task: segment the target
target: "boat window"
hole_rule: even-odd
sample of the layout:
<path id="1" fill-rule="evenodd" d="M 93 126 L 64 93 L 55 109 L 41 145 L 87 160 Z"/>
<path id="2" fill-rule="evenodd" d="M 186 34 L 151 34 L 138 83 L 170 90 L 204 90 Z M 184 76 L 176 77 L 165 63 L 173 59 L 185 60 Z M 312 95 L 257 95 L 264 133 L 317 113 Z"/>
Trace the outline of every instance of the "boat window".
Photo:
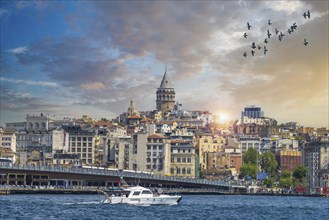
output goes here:
<path id="1" fill-rule="evenodd" d="M 135 191 L 133 194 L 133 196 L 136 196 L 140 194 L 140 191 Z"/>
<path id="2" fill-rule="evenodd" d="M 142 191 L 142 194 L 152 194 L 152 192 L 148 191 L 144 191 L 146 190 Z"/>

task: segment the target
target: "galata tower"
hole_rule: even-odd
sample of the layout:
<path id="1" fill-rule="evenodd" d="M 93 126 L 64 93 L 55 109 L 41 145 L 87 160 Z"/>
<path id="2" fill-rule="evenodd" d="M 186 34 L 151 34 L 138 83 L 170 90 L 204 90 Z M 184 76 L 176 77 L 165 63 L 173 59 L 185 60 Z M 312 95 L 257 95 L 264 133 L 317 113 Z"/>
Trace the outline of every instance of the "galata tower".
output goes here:
<path id="1" fill-rule="evenodd" d="M 175 92 L 170 80 L 168 79 L 167 74 L 167 66 L 165 69 L 165 72 L 159 88 L 157 89 L 156 96 L 156 109 L 159 111 L 164 111 L 162 112 L 171 111 L 174 109 L 175 99 Z"/>

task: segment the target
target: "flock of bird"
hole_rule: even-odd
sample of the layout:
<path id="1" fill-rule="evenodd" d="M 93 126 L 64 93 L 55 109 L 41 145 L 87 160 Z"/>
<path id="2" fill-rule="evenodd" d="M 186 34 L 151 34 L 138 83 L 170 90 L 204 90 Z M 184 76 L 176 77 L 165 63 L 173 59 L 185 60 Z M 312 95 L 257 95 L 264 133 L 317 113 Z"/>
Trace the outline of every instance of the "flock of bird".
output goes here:
<path id="1" fill-rule="evenodd" d="M 263 52 L 265 56 L 268 50 L 266 47 L 266 45 L 273 34 L 272 34 L 268 28 L 267 32 L 267 39 L 266 37 L 264 41 L 265 45 L 262 47 L 263 46 L 258 45 L 257 46 L 255 42 L 252 42 L 251 46 L 252 50 L 251 51 L 251 55 L 254 56 L 257 50 L 256 49 L 260 50 L 263 48 Z M 275 36 L 278 36 L 278 40 L 281 41 L 285 35 L 284 33 L 275 28 Z M 294 22 L 288 30 L 287 29 L 288 34 L 292 34 L 293 32 L 297 30 L 297 26 L 296 21 L 295 24 Z M 306 19 L 310 19 L 310 12 L 308 9 L 308 11 L 303 13 L 303 17 Z M 251 30 L 252 27 L 249 22 L 247 22 L 247 26 L 248 30 Z M 308 42 L 305 37 L 304 40 L 303 44 L 306 46 L 308 45 Z M 245 39 L 246 38 L 247 40 L 248 35 L 246 31 L 243 35 Z M 246 57 L 247 57 L 248 53 L 244 51 L 243 56 Z M 271 20 L 268 20 L 268 25 L 272 25 Z"/>

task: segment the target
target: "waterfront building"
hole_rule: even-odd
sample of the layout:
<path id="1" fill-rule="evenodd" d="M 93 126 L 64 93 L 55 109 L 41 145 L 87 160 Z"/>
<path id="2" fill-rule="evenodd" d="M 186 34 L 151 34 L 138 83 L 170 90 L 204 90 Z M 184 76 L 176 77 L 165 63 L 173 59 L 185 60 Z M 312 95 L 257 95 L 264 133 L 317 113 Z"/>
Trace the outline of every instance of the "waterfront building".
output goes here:
<path id="1" fill-rule="evenodd" d="M 63 150 L 66 145 L 65 142 L 67 137 L 67 133 L 62 129 L 58 130 L 56 129 L 52 129 L 54 130 L 42 131 L 33 131 L 29 130 L 25 131 L 17 131 L 15 132 L 16 136 L 16 150 L 19 151 L 24 151 L 31 147 L 32 146 L 50 146 L 54 151 L 59 150 Z"/>
<path id="2" fill-rule="evenodd" d="M 168 140 L 168 137 L 158 134 L 152 134 L 147 136 L 147 140 L 146 163 L 146 171 L 150 171 L 151 172 L 160 174 L 164 174 L 165 164 L 165 153 L 169 153 L 170 152 L 165 152 L 165 149 L 168 149 L 169 144 L 167 140 Z"/>
<path id="3" fill-rule="evenodd" d="M 308 181 L 308 186 L 311 188 L 319 187 L 325 185 L 323 184 L 328 184 L 327 182 L 323 180 L 323 176 L 327 173 L 328 173 L 329 167 L 329 142 L 312 142 L 310 143 L 309 143 L 303 148 L 302 153 L 302 159 L 303 165 L 307 167 L 308 169 L 307 177 Z"/>
<path id="4" fill-rule="evenodd" d="M 26 114 L 26 121 L 24 122 L 15 122 L 5 123 L 6 127 L 6 129 L 9 129 L 17 131 L 25 131 L 27 130 L 31 132 L 42 132 L 50 130 L 55 128 L 59 128 L 63 125 L 70 125 L 74 124 L 74 119 L 69 118 L 57 119 L 55 115 L 45 114 L 42 113 L 39 115 Z"/>
<path id="5" fill-rule="evenodd" d="M 27 165 L 32 165 L 36 166 L 41 165 L 47 166 L 45 165 L 53 165 L 53 160 L 52 153 L 50 152 L 45 152 L 38 150 L 33 150 L 28 156 Z"/>
<path id="6" fill-rule="evenodd" d="M 79 157 L 79 155 L 75 154 L 64 153 L 59 151 L 53 154 L 53 160 L 52 164 L 54 165 L 58 165 L 66 167 L 81 167 L 82 165 L 81 161 Z"/>
<path id="7" fill-rule="evenodd" d="M 135 170 L 146 171 L 147 169 L 146 157 L 147 153 L 147 138 L 148 134 L 144 132 L 140 132 L 142 133 L 136 133 L 132 135 L 132 155 L 131 159 L 133 164 L 133 169 Z"/>
<path id="8" fill-rule="evenodd" d="M 175 99 L 175 93 L 174 88 L 172 84 L 167 75 L 167 67 L 166 67 L 164 75 L 159 88 L 157 89 L 156 96 L 156 109 L 159 111 L 165 112 L 169 112 L 173 110 L 174 109 Z"/>
<path id="9" fill-rule="evenodd" d="M 260 154 L 261 153 L 260 146 L 261 142 L 259 137 L 251 136 L 242 136 L 238 138 L 239 146 L 241 149 L 242 153 L 246 152 L 249 148 L 253 148 L 257 150 Z"/>
<path id="10" fill-rule="evenodd" d="M 138 167 L 137 163 L 132 163 L 133 151 L 133 145 L 131 141 L 131 137 L 129 136 L 124 136 L 126 137 L 122 137 L 111 139 L 111 140 L 110 144 L 114 146 L 112 149 L 114 150 L 114 167 L 119 169 L 126 170 L 138 170 L 137 167 Z"/>
<path id="11" fill-rule="evenodd" d="M 165 174 L 168 175 L 184 177 L 195 177 L 195 149 L 191 141 L 187 140 L 177 139 L 174 140 L 170 140 L 170 145 L 169 149 L 166 150 L 166 152 L 170 152 L 170 156 L 166 156 L 166 164 L 167 162 L 168 164 L 170 160 L 170 165 L 165 167 L 169 168 L 169 173 L 167 168 L 165 171 Z"/>
<path id="12" fill-rule="evenodd" d="M 223 151 L 225 153 L 229 154 L 230 160 L 230 166 L 231 168 L 235 168 L 236 173 L 239 173 L 242 165 L 242 155 L 241 148 L 240 148 L 237 146 L 235 146 L 225 145 Z M 232 173 L 233 175 L 233 172 Z"/>
<path id="13" fill-rule="evenodd" d="M 226 142 L 225 138 L 222 136 L 214 136 L 210 134 L 209 135 L 205 134 L 203 134 L 199 139 L 198 144 L 199 148 L 199 152 L 200 166 L 201 170 L 204 171 L 208 169 L 207 163 L 208 164 L 209 164 L 208 159 L 208 153 L 217 152 L 222 152 L 223 150 L 223 148 Z"/>
<path id="14" fill-rule="evenodd" d="M 155 123 L 156 127 L 157 133 L 170 133 L 176 129 L 177 127 L 177 122 L 174 120 L 163 120 L 159 121 Z"/>
<path id="15" fill-rule="evenodd" d="M 299 147 L 299 145 L 298 140 L 293 139 L 283 138 L 284 139 L 272 137 L 272 150 L 275 151 L 298 151 Z"/>
<path id="16" fill-rule="evenodd" d="M 27 129 L 27 125 L 26 121 L 24 122 L 13 122 L 5 123 L 5 128 L 9 130 L 17 131 L 21 130 L 25 130 Z"/>
<path id="17" fill-rule="evenodd" d="M 16 137 L 15 132 L 11 131 L 7 131 L 3 129 L 0 128 L 0 148 L 6 150 L 10 150 L 14 152 L 16 152 Z"/>
<path id="18" fill-rule="evenodd" d="M 292 171 L 298 166 L 302 164 L 302 153 L 301 151 L 283 150 L 279 150 L 275 152 L 275 156 L 278 163 L 278 167 L 283 171 L 288 170 L 288 171 Z"/>
<path id="19" fill-rule="evenodd" d="M 107 166 L 120 169 L 131 169 L 129 161 L 132 155 L 132 143 L 131 136 L 111 136 L 108 132 L 106 136 L 106 138 L 102 137 L 103 141 L 100 141 L 100 145 L 104 145 L 103 162 L 104 165 Z"/>
<path id="20" fill-rule="evenodd" d="M 246 107 L 245 106 L 244 111 L 241 112 L 241 118 L 245 117 L 254 118 L 259 118 L 264 117 L 264 113 L 261 109 L 260 107 L 257 107 L 253 105 L 252 106 Z"/>
<path id="21" fill-rule="evenodd" d="M 68 153 L 77 154 L 81 159 L 83 165 L 90 165 L 95 163 L 95 151 L 97 151 L 99 142 L 97 135 L 92 131 L 88 130 L 84 130 L 79 126 L 68 126 L 64 127 L 64 129 L 68 134 L 69 135 L 68 140 Z"/>
<path id="22" fill-rule="evenodd" d="M 206 165 L 207 169 L 204 170 L 204 176 L 207 178 L 216 178 L 214 179 L 222 178 L 228 176 L 232 176 L 230 155 L 229 153 L 221 152 L 206 152 L 205 154 L 207 159 L 206 161 Z"/>

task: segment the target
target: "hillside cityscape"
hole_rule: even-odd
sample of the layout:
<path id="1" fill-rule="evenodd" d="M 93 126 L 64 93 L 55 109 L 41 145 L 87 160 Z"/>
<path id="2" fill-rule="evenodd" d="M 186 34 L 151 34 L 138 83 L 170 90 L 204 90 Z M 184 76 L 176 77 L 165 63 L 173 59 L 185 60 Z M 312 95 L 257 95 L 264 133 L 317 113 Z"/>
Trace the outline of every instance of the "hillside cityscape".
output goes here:
<path id="1" fill-rule="evenodd" d="M 278 124 L 275 119 L 266 117 L 260 106 L 248 106 L 243 109 L 238 120 L 230 121 L 215 115 L 208 111 L 187 110 L 175 100 L 175 90 L 166 69 L 159 86 L 156 90 L 156 110 L 148 111 L 138 111 L 138 104 L 132 99 L 126 111 L 111 120 L 104 118 L 97 120 L 85 115 L 78 119 L 67 118 L 59 119 L 54 115 L 41 113 L 37 115 L 27 114 L 25 122 L 10 122 L 0 129 L 0 157 L 9 159 L 14 163 L 22 165 L 109 168 L 169 176 L 192 178 L 203 178 L 212 180 L 239 181 L 258 180 L 260 184 L 269 187 L 276 186 L 286 188 L 301 186 L 310 189 L 321 187 L 328 187 L 329 163 L 329 128 L 304 127 L 296 122 Z"/>

